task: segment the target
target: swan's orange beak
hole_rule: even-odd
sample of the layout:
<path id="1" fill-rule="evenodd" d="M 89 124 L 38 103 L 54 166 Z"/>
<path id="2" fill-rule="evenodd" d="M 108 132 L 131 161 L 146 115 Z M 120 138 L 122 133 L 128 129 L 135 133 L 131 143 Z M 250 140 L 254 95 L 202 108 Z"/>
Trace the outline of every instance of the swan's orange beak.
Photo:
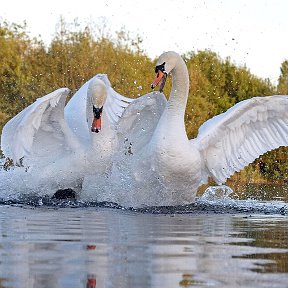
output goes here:
<path id="1" fill-rule="evenodd" d="M 101 113 L 99 118 L 94 117 L 92 124 L 91 129 L 92 132 L 96 132 L 96 133 L 100 132 L 101 128 L 101 119 L 102 113 Z"/>
<path id="2" fill-rule="evenodd" d="M 151 83 L 151 88 L 153 89 L 160 83 L 159 91 L 162 93 L 166 82 L 167 74 L 166 72 L 161 72 L 163 71 L 159 70 L 156 72 L 156 76 L 152 84 Z"/>
<path id="3" fill-rule="evenodd" d="M 163 77 L 164 77 L 165 73 L 164 74 L 161 70 L 157 70 L 159 71 L 156 73 L 156 76 L 152 84 L 151 83 L 151 88 L 154 89 L 160 82 Z"/>

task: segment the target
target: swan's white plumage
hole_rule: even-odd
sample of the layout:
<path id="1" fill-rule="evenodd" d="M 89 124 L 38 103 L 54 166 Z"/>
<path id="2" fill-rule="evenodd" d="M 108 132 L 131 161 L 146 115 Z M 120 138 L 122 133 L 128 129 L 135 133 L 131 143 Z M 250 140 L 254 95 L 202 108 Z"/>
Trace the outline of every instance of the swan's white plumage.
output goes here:
<path id="1" fill-rule="evenodd" d="M 206 176 L 211 175 L 218 184 L 224 183 L 234 172 L 239 171 L 266 152 L 279 147 L 288 145 L 288 96 L 278 96 L 256 97 L 242 101 L 235 105 L 224 113 L 218 115 L 207 121 L 200 127 L 198 137 L 190 142 L 197 146 L 205 162 L 208 172 Z M 207 183 L 207 177 L 204 177 L 203 182 Z"/>
<path id="2" fill-rule="evenodd" d="M 154 119 L 149 116 L 144 118 L 151 123 L 147 133 L 139 133 L 143 124 L 139 125 L 138 116 L 129 112 L 129 107 L 133 112 L 137 112 L 132 103 L 124 113 L 122 118 L 119 122 L 119 126 L 123 125 L 126 129 L 119 129 L 118 133 L 123 133 L 123 139 L 128 139 L 130 153 L 123 153 L 127 147 L 127 143 L 119 143 L 124 147 L 118 151 L 122 155 L 115 159 L 116 174 L 121 176 L 117 181 L 118 185 L 114 195 L 110 195 L 109 200 L 125 205 L 139 206 L 144 205 L 175 205 L 193 202 L 197 191 L 201 184 L 207 183 L 210 176 L 218 183 L 222 183 L 235 172 L 239 171 L 262 154 L 277 147 L 288 145 L 288 96 L 255 97 L 241 102 L 235 105 L 226 112 L 207 121 L 200 127 L 198 137 L 188 141 L 185 129 L 184 118 L 189 88 L 189 77 L 186 65 L 182 58 L 175 52 L 165 52 L 159 58 L 156 66 L 164 68 L 164 73 L 171 74 L 172 78 L 172 86 L 169 101 L 162 101 L 163 108 L 155 112 Z M 132 196 L 125 191 L 128 186 L 132 191 Z"/>
<path id="3" fill-rule="evenodd" d="M 126 108 L 117 127 L 117 133 L 120 141 L 124 141 L 132 143 L 131 152 L 136 152 L 143 147 L 145 147 L 150 140 L 152 136 L 160 118 L 165 108 L 167 101 L 164 94 L 157 92 L 153 92 L 145 95 L 137 99 Z M 127 150 L 127 144 L 125 147 Z"/>
<path id="4" fill-rule="evenodd" d="M 114 147 L 117 143 L 115 131 L 117 123 L 127 105 L 134 100 L 122 96 L 112 89 L 110 82 L 105 74 L 98 74 L 82 86 L 65 107 L 66 99 L 70 89 L 62 88 L 40 98 L 10 120 L 4 127 L 1 139 L 1 147 L 6 157 L 11 157 L 16 163 L 24 156 L 23 164 L 29 167 L 28 171 L 32 177 L 29 182 L 34 182 L 36 187 L 45 186 L 53 192 L 57 189 L 80 187 L 84 177 L 90 173 L 104 173 L 110 166 Z M 93 118 L 93 105 L 99 103 L 103 106 L 102 121 L 102 131 L 98 133 L 91 132 L 91 125 Z"/>
<path id="5" fill-rule="evenodd" d="M 31 154 L 33 144 L 37 136 L 37 132 L 41 129 L 43 138 L 49 138 L 53 133 L 55 138 L 54 147 L 50 147 L 57 150 L 57 146 L 62 145 L 64 134 L 59 125 L 63 120 L 64 118 L 63 110 L 65 105 L 66 98 L 69 93 L 69 89 L 65 88 L 61 88 L 48 94 L 42 98 L 38 98 L 35 102 L 26 108 L 9 121 L 3 128 L 1 139 L 1 147 L 6 157 L 13 159 L 16 163 L 21 158 Z M 72 144 L 69 141 L 68 144 Z"/>

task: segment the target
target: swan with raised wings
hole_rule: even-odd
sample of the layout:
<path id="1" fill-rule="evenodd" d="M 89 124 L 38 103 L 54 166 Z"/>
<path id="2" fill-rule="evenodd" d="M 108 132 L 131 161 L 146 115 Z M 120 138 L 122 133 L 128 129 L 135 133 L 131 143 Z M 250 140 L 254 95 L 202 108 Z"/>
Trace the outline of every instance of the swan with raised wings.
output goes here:
<path id="1" fill-rule="evenodd" d="M 122 96 L 112 89 L 110 82 L 105 74 L 98 74 L 83 85 L 80 89 L 71 99 L 65 107 L 66 98 L 69 93 L 69 89 L 65 88 L 58 89 L 49 94 L 38 99 L 33 103 L 14 117 L 4 126 L 1 138 L 1 147 L 5 156 L 13 159 L 14 163 L 23 158 L 23 163 L 28 169 L 27 177 L 33 177 L 25 184 L 29 185 L 33 184 L 38 192 L 43 185 L 45 191 L 53 191 L 70 187 L 77 191 L 81 188 L 83 177 L 90 173 L 96 173 L 103 174 L 111 164 L 111 157 L 115 143 L 115 127 L 125 108 L 133 100 Z"/>
<path id="2" fill-rule="evenodd" d="M 196 139 L 188 140 L 184 124 L 184 117 L 189 89 L 189 81 L 188 72 L 185 62 L 177 53 L 171 51 L 164 53 L 160 56 L 155 69 L 156 75 L 152 88 L 160 84 L 160 91 L 163 89 L 167 75 L 172 75 L 172 87 L 169 99 L 164 109 L 159 111 L 160 115 L 152 119 L 147 105 L 142 110 L 137 107 L 137 102 L 132 102 L 123 113 L 118 130 L 123 138 L 123 142 L 129 143 L 130 153 L 123 153 L 127 147 L 120 149 L 115 164 L 116 174 L 121 175 L 119 183 L 124 181 L 123 194 L 119 193 L 118 197 L 109 199 L 121 204 L 134 206 L 149 205 L 174 205 L 185 204 L 193 202 L 198 188 L 203 184 L 208 182 L 208 178 L 212 177 L 218 184 L 224 183 L 234 172 L 239 171 L 254 160 L 260 155 L 275 148 L 288 145 L 288 96 L 256 97 L 240 102 L 225 112 L 205 122 L 200 128 Z M 138 130 L 145 129 L 145 123 L 149 123 L 150 128 L 141 134 Z M 125 185 L 132 188 L 130 192 L 125 194 Z M 138 117 L 134 119 L 137 112 Z"/>

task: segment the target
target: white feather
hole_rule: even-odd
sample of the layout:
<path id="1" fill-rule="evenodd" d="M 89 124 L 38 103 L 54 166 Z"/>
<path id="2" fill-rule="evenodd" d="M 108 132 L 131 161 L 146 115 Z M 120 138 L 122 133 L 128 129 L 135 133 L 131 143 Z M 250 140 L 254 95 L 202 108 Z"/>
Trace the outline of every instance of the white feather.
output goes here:
<path id="1" fill-rule="evenodd" d="M 195 143 L 204 159 L 208 169 L 217 183 L 222 183 L 236 171 L 239 171 L 252 162 L 262 154 L 266 152 L 279 147 L 288 145 L 288 96 L 284 96 L 274 95 L 276 96 L 256 97 L 242 101 L 231 108 L 224 113 L 214 117 L 206 122 L 200 127 L 198 136 Z M 224 157 L 227 161 L 221 161 Z M 219 161 L 214 161 L 216 157 Z"/>

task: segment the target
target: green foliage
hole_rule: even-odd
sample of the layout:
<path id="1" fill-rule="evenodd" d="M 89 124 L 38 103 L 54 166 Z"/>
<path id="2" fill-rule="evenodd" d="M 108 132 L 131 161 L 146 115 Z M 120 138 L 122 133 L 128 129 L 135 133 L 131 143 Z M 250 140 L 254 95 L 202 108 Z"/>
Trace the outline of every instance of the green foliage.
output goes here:
<path id="1" fill-rule="evenodd" d="M 68 25 L 64 19 L 60 19 L 57 32 L 49 45 L 45 46 L 40 39 L 31 39 L 26 31 L 26 25 L 9 24 L 5 22 L 0 23 L 0 90 L 0 130 L 7 121 L 36 99 L 60 87 L 67 87 L 71 89 L 73 95 L 85 82 L 98 73 L 107 73 L 112 85 L 120 94 L 134 98 L 151 91 L 150 85 L 154 78 L 153 69 L 156 60 L 150 60 L 141 49 L 142 40 L 138 36 L 134 39 L 123 29 L 117 32 L 115 40 L 108 34 L 103 32 L 104 28 L 96 25 L 96 30 L 100 31 L 100 36 L 95 36 L 95 30 L 88 26 L 81 30 L 76 22 Z M 276 93 L 275 89 L 269 80 L 260 79 L 250 73 L 246 67 L 239 67 L 232 63 L 229 57 L 223 60 L 215 53 L 209 50 L 190 52 L 183 56 L 187 64 L 190 80 L 190 88 L 185 118 L 186 129 L 189 138 L 197 136 L 199 126 L 208 119 L 225 111 L 239 101 L 255 96 L 264 96 Z M 268 179 L 277 179 L 287 173 L 287 149 L 278 149 L 263 156 L 246 169 L 246 176 L 252 170 Z M 288 94 L 288 60 L 282 63 L 277 93 Z M 164 92 L 168 95 L 172 80 L 168 80 Z M 260 162 L 264 164 L 265 169 L 259 169 Z"/>
<path id="2" fill-rule="evenodd" d="M 288 60 L 285 60 L 282 64 L 280 69 L 281 73 L 279 79 L 278 88 L 277 86 L 278 94 L 283 94 L 287 95 L 288 93 Z"/>
<path id="3" fill-rule="evenodd" d="M 190 89 L 186 112 L 186 126 L 189 136 L 196 136 L 199 125 L 208 119 L 218 114 L 222 113 L 239 101 L 256 96 L 263 96 L 275 93 L 275 89 L 269 81 L 260 79 L 253 75 L 244 67 L 238 67 L 230 62 L 229 58 L 223 60 L 215 53 L 208 50 L 196 53 L 190 52 L 184 56 L 188 67 L 190 79 Z"/>

